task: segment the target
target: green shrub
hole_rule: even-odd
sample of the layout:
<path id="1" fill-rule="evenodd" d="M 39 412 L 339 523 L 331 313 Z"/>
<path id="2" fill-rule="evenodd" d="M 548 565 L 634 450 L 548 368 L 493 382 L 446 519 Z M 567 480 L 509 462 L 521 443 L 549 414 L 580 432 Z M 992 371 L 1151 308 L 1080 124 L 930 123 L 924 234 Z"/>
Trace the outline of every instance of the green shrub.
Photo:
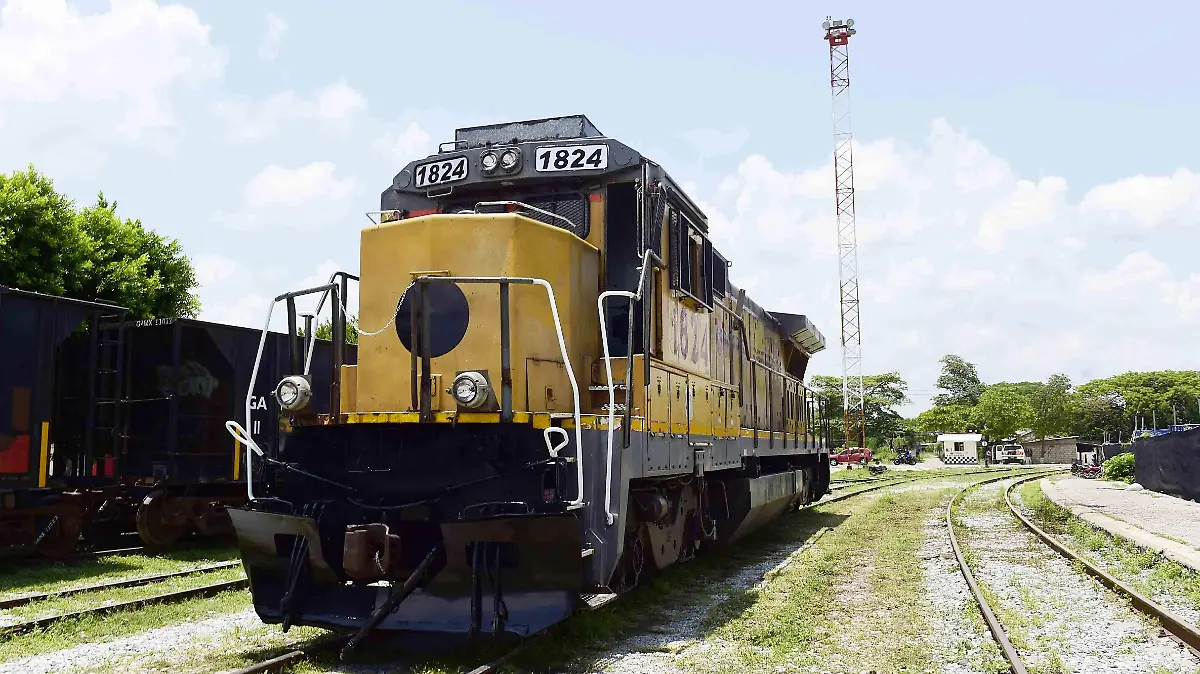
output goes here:
<path id="1" fill-rule="evenodd" d="M 1126 452 L 1117 455 L 1104 461 L 1102 465 L 1103 474 L 1106 479 L 1131 483 L 1135 478 L 1135 459 L 1133 454 Z"/>

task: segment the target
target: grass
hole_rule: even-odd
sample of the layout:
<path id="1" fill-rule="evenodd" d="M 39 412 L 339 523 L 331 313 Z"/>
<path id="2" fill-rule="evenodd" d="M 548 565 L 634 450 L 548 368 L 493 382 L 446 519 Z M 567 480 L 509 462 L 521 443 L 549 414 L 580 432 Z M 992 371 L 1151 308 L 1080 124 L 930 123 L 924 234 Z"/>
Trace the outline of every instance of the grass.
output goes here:
<path id="1" fill-rule="evenodd" d="M 35 593 L 58 591 L 110 581 L 123 580 L 183 571 L 218 562 L 238 559 L 237 548 L 225 547 L 187 548 L 160 555 L 107 555 L 83 562 L 62 563 L 46 562 L 35 565 L 15 564 L 0 572 L 0 599 Z"/>
<path id="2" fill-rule="evenodd" d="M 924 595 L 915 585 L 920 569 L 914 553 L 920 541 L 919 512 L 939 491 L 918 490 L 870 501 L 849 500 L 815 508 L 788 517 L 731 548 L 714 551 L 690 563 L 669 568 L 646 585 L 602 610 L 578 615 L 555 628 L 552 637 L 530 649 L 513 664 L 526 668 L 556 669 L 594 656 L 624 637 L 651 632 L 682 612 L 707 609 L 712 588 L 779 546 L 797 547 L 822 528 L 831 528 L 817 546 L 795 556 L 791 564 L 770 579 L 770 587 L 789 587 L 787 596 L 801 601 L 797 607 L 776 604 L 781 616 L 761 619 L 759 626 L 778 635 L 779 654 L 787 650 L 782 644 L 809 641 L 825 645 L 836 634 L 839 615 L 830 612 L 829 589 L 839 574 L 837 564 L 853 563 L 858 554 L 874 554 L 873 569 L 866 582 L 878 610 L 892 611 L 903 618 L 891 628 L 895 635 L 916 635 L 923 629 L 918 606 Z M 41 632 L 0 640 L 0 662 L 91 643 L 112 641 L 159 627 L 241 612 L 250 608 L 250 594 L 243 590 L 200 599 L 60 622 Z M 326 633 L 320 629 L 296 627 L 285 636 L 276 625 L 256 625 L 252 628 L 236 627 L 183 650 L 136 655 L 138 668 L 193 672 L 236 669 L 299 647 Z M 198 565 L 223 559 L 209 551 L 188 550 L 164 557 L 96 560 L 109 578 L 179 571 L 154 564 Z M 498 646 L 433 656 L 414 661 L 405 655 L 414 672 L 464 672 L 504 650 Z M 736 618 L 732 597 L 721 606 L 706 628 L 709 635 L 720 633 Z M 118 672 L 129 670 L 132 656 L 119 655 L 89 665 L 87 671 Z M 334 664 L 333 656 L 298 665 L 294 673 L 322 671 Z M 971 474 L 971 468 L 921 472 L 920 480 Z M 395 655 L 373 649 L 363 651 L 362 662 L 384 662 Z M 908 647 L 896 651 L 902 662 L 922 662 L 921 650 Z M 903 589 L 904 610 L 893 611 L 892 601 L 897 588 Z M 861 512 L 868 515 L 862 523 L 846 528 L 847 516 Z M 61 575 L 76 568 L 54 569 L 60 588 L 72 582 Z M 840 551 L 830 556 L 823 552 L 831 541 Z M 892 542 L 897 526 L 908 532 Z M 195 586 L 216 581 L 206 575 Z M 758 596 L 757 592 L 742 597 L 743 603 Z M 877 544 L 882 553 L 867 553 Z M 151 594 L 166 591 L 156 584 Z M 827 573 L 814 573 L 813 568 L 826 568 Z M 39 610 L 50 610 L 47 602 Z"/>
<path id="3" fill-rule="evenodd" d="M 768 583 L 721 602 L 711 610 L 705 623 L 707 647 L 697 646 L 683 668 L 723 672 L 802 670 L 836 663 L 842 669 L 883 672 L 919 672 L 935 666 L 928 642 L 929 626 L 924 617 L 929 610 L 919 552 L 924 540 L 924 524 L 948 492 L 944 489 L 885 494 L 870 502 L 855 502 L 844 510 L 850 517 L 823 538 L 820 545 L 807 551 Z M 969 641 L 958 645 L 967 650 Z"/>
<path id="4" fill-rule="evenodd" d="M 1181 599 L 1191 608 L 1200 610 L 1200 575 L 1153 550 L 1147 549 L 1094 527 L 1048 499 L 1036 481 L 1021 486 L 1021 498 L 1036 522 L 1049 533 L 1056 535 L 1070 548 L 1144 594 L 1155 596 L 1165 595 Z"/>
<path id="5" fill-rule="evenodd" d="M 5 611 L 4 615 L 26 620 L 90 609 L 112 603 L 119 603 L 217 583 L 245 578 L 243 567 L 237 566 L 162 581 L 140 586 L 102 590 L 37 601 Z"/>
<path id="6" fill-rule="evenodd" d="M 250 596 L 246 590 L 224 592 L 210 598 L 198 598 L 170 604 L 157 604 L 130 611 L 118 611 L 102 616 L 92 615 L 60 621 L 41 631 L 9 637 L 0 637 L 0 662 L 76 647 L 83 643 L 107 642 L 141 633 L 154 628 L 243 611 L 250 607 Z"/>
<path id="7" fill-rule="evenodd" d="M 104 662 L 66 670 L 66 674 L 122 674 L 134 668 L 151 672 L 171 672 L 175 674 L 196 674 L 237 670 L 306 646 L 328 634 L 324 629 L 306 627 L 294 627 L 285 635 L 277 625 L 260 624 L 249 628 L 238 625 L 208 642 L 194 645 L 184 650 L 172 650 L 149 654 L 141 653 L 122 654 Z M 289 674 L 299 674 L 303 672 L 326 672 L 325 668 L 314 668 L 313 664 L 301 663 L 289 670 Z"/>

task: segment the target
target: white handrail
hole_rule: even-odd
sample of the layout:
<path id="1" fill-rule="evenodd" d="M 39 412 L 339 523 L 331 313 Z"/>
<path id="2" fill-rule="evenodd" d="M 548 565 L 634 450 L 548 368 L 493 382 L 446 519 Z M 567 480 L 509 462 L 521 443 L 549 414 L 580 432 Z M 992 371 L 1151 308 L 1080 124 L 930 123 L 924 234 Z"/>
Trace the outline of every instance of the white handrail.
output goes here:
<path id="1" fill-rule="evenodd" d="M 585 495 L 579 386 L 571 365 L 560 318 L 551 284 L 544 279 L 525 277 L 430 277 L 445 282 L 464 281 L 486 283 L 518 282 L 539 285 L 546 290 L 563 362 L 572 388 L 575 429 L 578 494 L 568 505 L 578 506 L 583 503 Z M 254 500 L 252 480 L 252 453 L 257 452 L 261 457 L 264 453 L 253 441 L 249 434 L 235 420 L 226 423 L 226 428 L 235 439 L 246 444 L 246 470 L 248 499 Z M 274 308 L 278 301 L 277 297 L 270 302 L 246 398 L 246 425 L 252 428 L 251 409 L 254 388 Z M 401 301 L 411 287 L 422 279 L 417 278 L 401 293 Z M 360 334 L 378 334 L 387 329 L 386 325 L 373 333 L 365 333 L 360 330 Z M 388 325 L 392 323 L 398 313 L 398 308 L 389 320 Z"/>
<path id="2" fill-rule="evenodd" d="M 273 298 L 269 305 L 267 316 L 261 336 L 249 384 L 245 403 L 246 427 L 252 428 L 252 405 L 257 377 L 274 308 L 278 300 Z M 253 440 L 249 432 L 239 426 L 236 421 L 230 421 L 226 423 L 226 428 L 235 439 L 246 445 L 246 452 L 245 469 L 248 500 L 253 501 L 254 497 L 252 477 L 252 460 L 253 452 L 257 451 L 259 455 L 263 455 L 262 451 Z"/>
<path id="3" fill-rule="evenodd" d="M 582 505 L 585 495 L 583 462 L 584 462 L 581 430 L 580 401 L 580 395 L 578 385 L 569 357 L 564 335 L 551 284 L 543 279 L 533 277 L 532 282 L 541 286 L 546 290 L 555 326 L 556 333 L 567 374 L 572 387 L 575 430 L 578 491 L 577 499 L 569 502 L 570 505 Z"/>
<path id="4" fill-rule="evenodd" d="M 641 300 L 651 252 L 648 248 L 644 253 L 636 292 L 624 291 L 605 291 L 599 295 L 597 303 L 601 331 L 603 355 L 607 377 L 607 388 L 609 401 L 608 413 L 607 462 L 604 506 L 607 524 L 611 526 L 617 517 L 612 508 L 612 488 L 615 410 L 615 396 L 611 365 L 611 359 L 608 341 L 604 302 L 608 297 L 619 296 L 631 298 L 628 320 L 633 321 L 633 303 Z M 626 381 L 626 407 L 632 405 L 632 381 Z M 633 344 L 628 344 L 628 359 L 633 357 L 632 350 Z"/>

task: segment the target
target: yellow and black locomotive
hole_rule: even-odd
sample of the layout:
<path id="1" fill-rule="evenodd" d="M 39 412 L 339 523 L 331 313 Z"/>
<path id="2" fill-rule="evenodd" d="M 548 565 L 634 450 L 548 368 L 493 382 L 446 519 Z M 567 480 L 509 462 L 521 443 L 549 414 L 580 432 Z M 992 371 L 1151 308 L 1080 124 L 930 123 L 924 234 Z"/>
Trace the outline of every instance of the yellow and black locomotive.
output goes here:
<path id="1" fill-rule="evenodd" d="M 348 273 L 326 285 L 279 296 L 288 308 L 294 371 L 275 388 L 285 432 L 271 453 L 263 453 L 234 421 L 228 426 L 247 446 L 250 503 L 231 512 L 259 616 L 270 623 L 316 625 L 365 634 L 372 630 L 529 634 L 616 597 L 657 570 L 737 539 L 784 512 L 828 493 L 829 477 L 825 401 L 801 384 L 811 355 L 825 348 L 824 338 L 805 316 L 763 310 L 729 281 L 727 260 L 710 243 L 705 216 L 659 166 L 620 142 L 604 136 L 582 115 L 461 129 L 435 155 L 408 164 L 382 194 L 382 210 L 361 235 L 359 342 L 356 364 L 335 351 L 333 385 L 314 392 L 296 325 L 296 297 L 315 293 L 332 306 L 335 346 L 344 336 Z M 332 414 L 311 413 L 312 396 L 329 396 Z"/>

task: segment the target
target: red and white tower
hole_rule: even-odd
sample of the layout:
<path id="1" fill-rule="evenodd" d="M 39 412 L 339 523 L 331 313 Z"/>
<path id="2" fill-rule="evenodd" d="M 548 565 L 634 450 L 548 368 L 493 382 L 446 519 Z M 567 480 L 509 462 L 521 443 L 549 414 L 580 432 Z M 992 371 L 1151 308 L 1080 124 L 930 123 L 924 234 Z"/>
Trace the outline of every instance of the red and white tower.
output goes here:
<path id="1" fill-rule="evenodd" d="M 833 118 L 835 193 L 838 239 L 843 378 L 844 425 L 846 446 L 866 447 L 864 392 L 861 363 L 861 332 L 852 156 L 852 138 L 849 104 L 849 66 L 848 41 L 856 33 L 853 20 L 836 20 L 828 17 L 823 24 L 824 38 L 829 44 Z"/>

